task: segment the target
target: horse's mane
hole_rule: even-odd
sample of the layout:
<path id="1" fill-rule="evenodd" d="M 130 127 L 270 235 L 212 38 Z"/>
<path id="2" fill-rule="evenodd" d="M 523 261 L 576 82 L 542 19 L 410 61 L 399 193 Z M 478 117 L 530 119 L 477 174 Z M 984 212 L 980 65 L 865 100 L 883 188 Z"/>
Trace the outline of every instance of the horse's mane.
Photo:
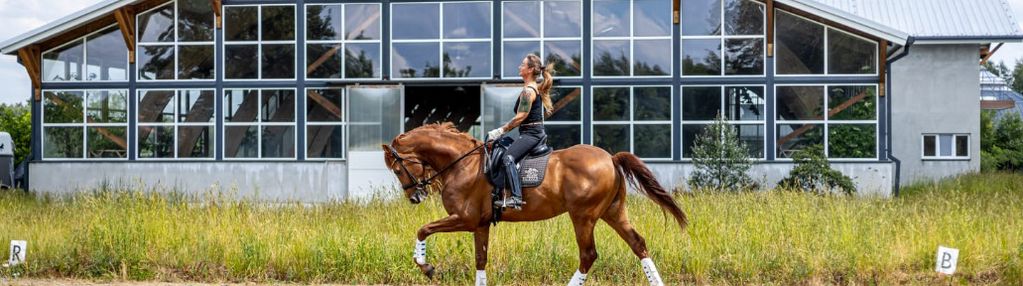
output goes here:
<path id="1" fill-rule="evenodd" d="M 475 144 L 478 144 L 478 140 L 477 140 L 472 136 L 467 133 L 461 131 L 456 128 L 453 123 L 449 122 L 439 123 L 427 124 L 416 128 L 406 133 L 407 134 L 419 133 L 424 132 L 442 132 L 451 134 L 462 138 Z"/>

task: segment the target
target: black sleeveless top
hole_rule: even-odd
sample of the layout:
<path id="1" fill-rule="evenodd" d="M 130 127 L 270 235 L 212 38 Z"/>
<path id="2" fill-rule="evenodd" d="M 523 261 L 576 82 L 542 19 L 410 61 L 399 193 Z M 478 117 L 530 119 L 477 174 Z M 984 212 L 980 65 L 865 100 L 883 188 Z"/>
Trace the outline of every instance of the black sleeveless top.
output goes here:
<path id="1" fill-rule="evenodd" d="M 541 96 L 536 88 L 530 86 L 529 88 L 533 89 L 535 96 L 527 116 L 525 120 L 522 123 L 522 125 L 532 124 L 536 123 L 536 125 L 542 126 L 544 118 L 543 102 Z M 516 102 L 516 110 L 522 98 L 521 95 Z"/>

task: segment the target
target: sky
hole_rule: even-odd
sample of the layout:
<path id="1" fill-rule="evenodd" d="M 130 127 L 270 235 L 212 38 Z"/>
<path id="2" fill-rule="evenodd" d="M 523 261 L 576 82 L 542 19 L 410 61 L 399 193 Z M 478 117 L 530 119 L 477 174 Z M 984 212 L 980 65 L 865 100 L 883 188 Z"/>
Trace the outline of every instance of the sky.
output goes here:
<path id="1" fill-rule="evenodd" d="M 101 0 L 34 0 L 30 1 L 18 0 L 0 0 L 0 42 L 4 41 L 99 2 Z M 15 56 L 0 55 L 0 103 L 14 103 L 26 101 L 30 95 L 31 84 L 23 67 L 17 63 Z M 993 62 L 1003 61 L 1011 68 L 1016 59 L 1023 59 L 1023 43 L 1017 44 L 1007 44 L 998 51 L 993 58 Z M 1023 22 L 1023 0 L 1008 0 L 1018 22 Z"/>

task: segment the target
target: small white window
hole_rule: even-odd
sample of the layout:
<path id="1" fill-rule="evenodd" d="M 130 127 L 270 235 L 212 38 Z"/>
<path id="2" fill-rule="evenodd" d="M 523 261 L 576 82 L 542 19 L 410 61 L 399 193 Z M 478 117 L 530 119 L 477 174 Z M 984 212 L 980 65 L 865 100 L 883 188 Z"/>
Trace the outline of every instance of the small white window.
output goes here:
<path id="1" fill-rule="evenodd" d="M 923 159 L 970 159 L 969 149 L 970 145 L 969 135 L 965 134 L 924 134 L 922 139 L 923 147 Z"/>

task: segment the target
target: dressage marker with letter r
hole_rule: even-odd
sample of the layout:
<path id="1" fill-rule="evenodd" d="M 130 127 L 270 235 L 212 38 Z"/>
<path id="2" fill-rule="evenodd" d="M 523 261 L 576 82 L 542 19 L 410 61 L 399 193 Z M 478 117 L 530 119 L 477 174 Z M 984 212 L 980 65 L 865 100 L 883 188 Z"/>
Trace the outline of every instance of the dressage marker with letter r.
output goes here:
<path id="1" fill-rule="evenodd" d="M 15 240 L 11 241 L 10 252 L 8 264 L 9 266 L 13 266 L 24 263 L 26 258 L 26 253 L 27 241 L 22 241 Z"/>

